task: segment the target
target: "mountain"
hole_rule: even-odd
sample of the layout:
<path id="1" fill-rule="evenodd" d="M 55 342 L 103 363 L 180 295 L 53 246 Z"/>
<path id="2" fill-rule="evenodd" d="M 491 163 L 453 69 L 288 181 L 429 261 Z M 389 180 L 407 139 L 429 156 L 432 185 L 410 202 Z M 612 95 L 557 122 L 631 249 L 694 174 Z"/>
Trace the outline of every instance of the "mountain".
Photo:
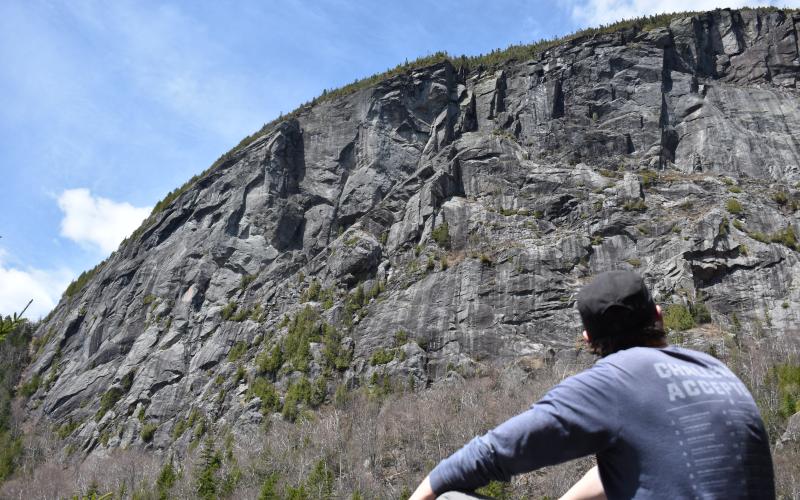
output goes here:
<path id="1" fill-rule="evenodd" d="M 237 435 L 273 419 L 293 421 L 303 409 L 326 406 L 343 393 L 363 387 L 403 385 L 421 391 L 446 379 L 477 374 L 489 363 L 510 364 L 519 358 L 586 357 L 575 345 L 582 328 L 573 304 L 577 290 L 599 271 L 626 267 L 640 272 L 666 310 L 671 328 L 693 332 L 698 346 L 713 346 L 720 337 L 747 343 L 759 338 L 790 339 L 798 337 L 800 141 L 798 13 L 767 8 L 664 16 L 586 32 L 558 41 L 468 59 L 438 55 L 324 96 L 265 127 L 162 202 L 139 230 L 103 263 L 74 283 L 34 334 L 31 362 L 25 372 L 28 420 L 62 428 L 65 440 L 81 456 L 102 456 L 117 448 L 145 448 L 184 456 L 198 436 L 187 428 L 227 426 Z"/>

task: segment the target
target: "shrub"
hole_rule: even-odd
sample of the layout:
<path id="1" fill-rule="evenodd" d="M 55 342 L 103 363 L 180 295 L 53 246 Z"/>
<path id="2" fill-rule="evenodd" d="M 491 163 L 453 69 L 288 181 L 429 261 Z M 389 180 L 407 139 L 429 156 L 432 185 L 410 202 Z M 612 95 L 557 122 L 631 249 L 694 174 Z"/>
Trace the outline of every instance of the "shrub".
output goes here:
<path id="1" fill-rule="evenodd" d="M 511 486 L 509 482 L 492 481 L 487 485 L 478 489 L 476 493 L 498 500 L 509 500 L 512 498 L 511 491 Z"/>
<path id="2" fill-rule="evenodd" d="M 89 270 L 82 272 L 77 279 L 71 282 L 66 289 L 64 293 L 67 298 L 71 298 L 85 287 L 92 278 L 101 268 L 106 261 L 105 260 L 93 268 Z"/>
<path id="3" fill-rule="evenodd" d="M 334 476 L 333 472 L 328 466 L 324 458 L 320 458 L 316 463 L 314 468 L 309 475 L 306 482 L 307 489 L 311 498 L 323 500 L 328 500 L 333 498 Z"/>
<path id="4" fill-rule="evenodd" d="M 773 201 L 774 201 L 779 205 L 784 206 L 788 203 L 789 199 L 788 194 L 784 191 L 777 191 L 773 193 L 771 197 Z"/>
<path id="5" fill-rule="evenodd" d="M 322 341 L 324 345 L 323 350 L 323 358 L 326 369 L 333 369 L 341 371 L 345 370 L 349 367 L 352 360 L 352 352 L 341 345 L 342 338 L 338 330 L 333 326 L 325 322 L 322 327 L 323 333 Z"/>
<path id="6" fill-rule="evenodd" d="M 408 341 L 408 333 L 401 329 L 395 333 L 394 337 L 395 345 L 397 346 L 401 346 L 407 343 Z"/>
<path id="7" fill-rule="evenodd" d="M 141 430 L 141 437 L 143 441 L 147 443 L 151 442 L 158 427 L 157 424 L 152 423 L 148 423 L 143 426 Z"/>
<path id="8" fill-rule="evenodd" d="M 692 304 L 690 308 L 692 317 L 695 323 L 699 324 L 703 324 L 710 323 L 712 320 L 710 312 L 707 307 L 703 302 L 697 302 Z"/>
<path id="9" fill-rule="evenodd" d="M 279 411 L 281 409 L 280 398 L 277 391 L 272 383 L 263 377 L 256 377 L 253 380 L 247 393 L 249 400 L 257 396 L 261 402 L 261 410 L 263 414 Z"/>
<path id="10" fill-rule="evenodd" d="M 294 369 L 303 372 L 308 371 L 309 361 L 311 356 L 310 351 L 310 342 L 317 342 L 320 338 L 320 334 L 319 315 L 310 307 L 306 307 L 297 314 L 290 323 L 287 334 L 283 340 L 283 352 L 285 355 L 285 360 L 291 363 Z"/>
<path id="11" fill-rule="evenodd" d="M 265 374 L 272 376 L 276 375 L 278 371 L 283 365 L 283 353 L 280 345 L 276 344 L 271 350 L 262 352 L 256 359 L 256 365 L 259 372 Z"/>
<path id="12" fill-rule="evenodd" d="M 778 382 L 778 388 L 780 404 L 780 416 L 787 418 L 800 411 L 800 364 L 780 364 L 775 367 L 775 371 Z"/>
<path id="13" fill-rule="evenodd" d="M 113 387 L 101 396 L 100 407 L 95 416 L 95 421 L 100 421 L 105 414 L 121 399 L 124 394 L 121 388 Z"/>
<path id="14" fill-rule="evenodd" d="M 58 428 L 56 432 L 59 439 L 64 439 L 70 435 L 80 426 L 80 422 L 74 422 L 70 419 L 65 423 Z"/>
<path id="15" fill-rule="evenodd" d="M 302 294 L 301 299 L 302 302 L 316 301 L 320 298 L 321 286 L 318 280 L 314 279 L 304 293 Z"/>
<path id="16" fill-rule="evenodd" d="M 282 412 L 283 419 L 294 422 L 299 415 L 298 405 L 311 401 L 312 397 L 312 388 L 310 382 L 304 376 L 301 379 L 289 386 L 285 396 Z"/>
<path id="17" fill-rule="evenodd" d="M 36 374 L 27 382 L 21 386 L 19 390 L 19 394 L 25 398 L 28 398 L 34 394 L 39 388 L 41 384 L 41 376 L 38 374 Z"/>
<path id="18" fill-rule="evenodd" d="M 221 315 L 224 320 L 229 320 L 234 314 L 238 307 L 237 303 L 234 301 L 230 301 L 221 311 Z"/>
<path id="19" fill-rule="evenodd" d="M 169 493 L 178 478 L 178 474 L 173 464 L 173 458 L 170 457 L 169 461 L 164 464 L 156 480 L 156 489 L 158 497 L 158 500 L 168 500 L 170 497 Z"/>
<path id="20" fill-rule="evenodd" d="M 273 472 L 267 476 L 262 484 L 259 495 L 258 500 L 282 500 L 282 498 L 279 494 L 277 489 L 277 485 L 279 477 L 278 472 Z"/>
<path id="21" fill-rule="evenodd" d="M 742 190 L 739 186 L 735 185 L 731 185 L 728 187 L 728 191 L 732 193 L 741 193 L 742 191 Z"/>
<path id="22" fill-rule="evenodd" d="M 240 285 L 240 289 L 243 291 L 246 290 L 249 286 L 257 277 L 257 275 L 253 274 L 246 274 L 241 277 Z"/>
<path id="23" fill-rule="evenodd" d="M 644 200 L 640 199 L 633 200 L 626 202 L 623 206 L 623 210 L 628 211 L 635 211 L 642 212 L 647 210 L 647 206 Z"/>
<path id="24" fill-rule="evenodd" d="M 387 350 L 385 349 L 381 348 L 374 352 L 369 363 L 373 366 L 377 366 L 386 364 L 392 361 L 395 357 L 395 352 L 392 348 Z"/>
<path id="25" fill-rule="evenodd" d="M 444 222 L 432 231 L 431 236 L 438 246 L 444 249 L 450 249 L 450 240 L 449 227 L 447 222 Z"/>
<path id="26" fill-rule="evenodd" d="M 648 187 L 654 185 L 658 180 L 658 173 L 650 169 L 644 169 L 639 172 L 639 176 L 643 187 Z"/>
<path id="27" fill-rule="evenodd" d="M 199 462 L 195 472 L 196 483 L 195 487 L 195 491 L 198 497 L 204 500 L 215 500 L 217 497 L 217 484 L 219 481 L 217 474 L 222 465 L 222 459 L 219 452 L 215 450 L 215 446 L 213 441 L 209 436 L 201 453 Z"/>
<path id="28" fill-rule="evenodd" d="M 736 215 L 741 214 L 743 210 L 742 206 L 739 201 L 733 198 L 729 198 L 726 202 L 726 209 L 730 214 Z"/>
<path id="29" fill-rule="evenodd" d="M 665 329 L 672 330 L 682 331 L 690 329 L 695 326 L 695 321 L 690 311 L 684 305 L 678 304 L 671 304 L 666 307 L 663 315 Z"/>
<path id="30" fill-rule="evenodd" d="M 796 235 L 792 226 L 787 226 L 787 228 L 774 234 L 770 236 L 770 241 L 775 243 L 779 243 L 791 249 L 796 250 L 798 249 L 798 244 Z"/>
<path id="31" fill-rule="evenodd" d="M 229 352 L 227 358 L 228 362 L 236 362 L 245 355 L 248 349 L 248 344 L 242 341 L 238 341 L 240 342 L 236 342 Z"/>

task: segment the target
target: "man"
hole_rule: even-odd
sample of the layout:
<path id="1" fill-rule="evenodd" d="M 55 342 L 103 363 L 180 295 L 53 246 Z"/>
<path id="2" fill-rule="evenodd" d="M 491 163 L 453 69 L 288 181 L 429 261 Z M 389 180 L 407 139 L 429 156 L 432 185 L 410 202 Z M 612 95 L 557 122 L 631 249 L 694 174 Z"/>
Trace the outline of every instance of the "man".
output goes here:
<path id="1" fill-rule="evenodd" d="M 639 276 L 629 271 L 613 271 L 601 274 L 578 294 L 578 307 L 585 329 L 582 335 L 596 353 L 603 357 L 592 367 L 562 382 L 526 411 L 471 442 L 438 465 L 411 496 L 413 500 L 433 498 L 448 491 L 471 491 L 493 480 L 507 481 L 514 475 L 595 453 L 598 465 L 569 491 L 570 498 L 675 498 L 774 498 L 773 472 L 768 439 L 758 410 L 746 387 L 726 366 L 707 354 L 666 345 L 661 312 Z"/>

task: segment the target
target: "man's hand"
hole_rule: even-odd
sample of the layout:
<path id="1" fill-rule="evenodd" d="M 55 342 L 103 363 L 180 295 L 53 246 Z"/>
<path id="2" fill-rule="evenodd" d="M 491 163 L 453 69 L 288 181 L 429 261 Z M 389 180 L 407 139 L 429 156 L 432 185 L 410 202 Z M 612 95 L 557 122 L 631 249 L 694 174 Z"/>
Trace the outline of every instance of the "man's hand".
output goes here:
<path id="1" fill-rule="evenodd" d="M 430 484 L 429 476 L 426 477 L 420 484 L 408 500 L 434 500 L 436 496 L 433 491 Z"/>

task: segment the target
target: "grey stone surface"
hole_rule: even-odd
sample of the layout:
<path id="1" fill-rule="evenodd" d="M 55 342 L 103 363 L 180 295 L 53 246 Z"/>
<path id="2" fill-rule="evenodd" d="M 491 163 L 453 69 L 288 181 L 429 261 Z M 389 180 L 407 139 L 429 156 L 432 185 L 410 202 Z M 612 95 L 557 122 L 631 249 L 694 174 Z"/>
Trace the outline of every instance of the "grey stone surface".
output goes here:
<path id="1" fill-rule="evenodd" d="M 193 433 L 172 441 L 170 430 L 194 408 L 210 423 L 228 422 L 238 434 L 268 418 L 245 390 L 258 373 L 257 356 L 284 342 L 299 311 L 308 306 L 337 328 L 342 353 L 353 353 L 349 366 L 325 370 L 326 340 L 316 337 L 309 356 L 308 378 L 328 376 L 326 401 L 332 400 L 336 386 L 371 387 L 373 375 L 416 388 L 477 373 L 482 363 L 517 359 L 546 360 L 566 366 L 587 355 L 574 349 L 581 329 L 574 305 L 576 291 L 596 273 L 619 267 L 640 271 L 661 303 L 704 301 L 714 321 L 726 332 L 779 336 L 798 335 L 800 254 L 768 237 L 789 228 L 800 234 L 797 206 L 800 157 L 795 131 L 800 129 L 796 14 L 722 10 L 674 21 L 670 27 L 640 33 L 632 29 L 570 40 L 530 60 L 512 61 L 500 69 L 454 68 L 449 62 L 410 71 L 351 94 L 307 106 L 225 160 L 179 196 L 106 261 L 82 291 L 63 300 L 36 333 L 46 344 L 25 375 L 46 380 L 29 402 L 29 411 L 60 424 L 70 418 L 83 424 L 76 434 L 87 454 L 114 446 L 141 446 L 139 418 L 159 426 L 150 447 L 184 453 Z M 132 371 L 133 383 L 100 422 L 93 421 L 102 397 Z M 270 380 L 281 394 L 302 375 L 286 364 Z M 347 299 L 361 281 L 367 293 L 380 283 L 384 290 L 354 308 Z M 388 363 L 371 363 L 379 348 L 393 354 Z M 729 198 L 742 204 L 739 215 L 726 210 Z M 315 300 L 307 295 L 315 282 L 324 290 Z M 778 190 L 789 194 L 787 204 L 772 199 Z"/>

